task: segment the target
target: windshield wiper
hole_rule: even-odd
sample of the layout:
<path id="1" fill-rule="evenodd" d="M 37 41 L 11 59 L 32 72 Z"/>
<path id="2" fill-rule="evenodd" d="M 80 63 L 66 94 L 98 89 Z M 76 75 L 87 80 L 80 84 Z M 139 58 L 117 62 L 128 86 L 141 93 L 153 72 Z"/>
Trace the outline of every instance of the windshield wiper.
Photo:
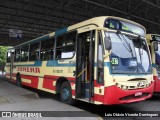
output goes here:
<path id="1" fill-rule="evenodd" d="M 126 38 L 118 32 L 117 31 L 117 35 L 120 39 L 124 47 L 131 53 L 132 57 L 134 56 L 133 53 L 130 43 L 126 40 Z M 120 34 L 122 37 L 121 39 Z"/>
<path id="2" fill-rule="evenodd" d="M 139 56 L 140 56 L 140 60 L 142 64 L 142 56 L 143 54 L 142 53 L 143 52 L 143 46 L 142 45 L 143 44 L 140 36 L 138 38 L 139 41 L 140 41 L 140 46 L 139 46 Z M 142 50 L 141 49 L 142 49 Z M 142 52 L 141 51 L 142 51 Z"/>
<path id="3" fill-rule="evenodd" d="M 125 39 L 124 35 L 120 35 L 124 38 L 123 39 L 128 46 L 130 52 L 132 52 L 132 49 L 129 42 L 127 42 L 126 37 Z"/>

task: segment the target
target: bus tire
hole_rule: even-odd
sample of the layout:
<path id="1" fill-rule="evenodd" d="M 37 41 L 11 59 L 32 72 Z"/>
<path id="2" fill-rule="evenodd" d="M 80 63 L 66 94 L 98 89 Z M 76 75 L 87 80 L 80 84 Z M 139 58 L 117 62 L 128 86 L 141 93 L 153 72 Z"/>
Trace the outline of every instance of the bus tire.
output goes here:
<path id="1" fill-rule="evenodd" d="M 76 104 L 75 103 L 75 101 L 72 97 L 72 92 L 70 84 L 66 81 L 62 83 L 60 90 L 60 100 L 64 103 L 72 105 Z"/>
<path id="2" fill-rule="evenodd" d="M 17 86 L 22 87 L 21 80 L 21 76 L 19 75 L 17 75 L 16 82 Z"/>

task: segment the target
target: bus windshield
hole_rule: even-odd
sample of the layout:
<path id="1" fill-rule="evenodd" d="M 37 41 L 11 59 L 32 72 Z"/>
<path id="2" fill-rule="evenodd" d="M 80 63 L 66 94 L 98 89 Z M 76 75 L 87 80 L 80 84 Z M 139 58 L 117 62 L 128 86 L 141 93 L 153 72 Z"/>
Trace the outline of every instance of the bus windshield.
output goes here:
<path id="1" fill-rule="evenodd" d="M 158 43 L 158 51 L 155 52 L 156 57 L 156 61 L 158 73 L 159 78 L 160 76 L 160 43 Z"/>
<path id="2" fill-rule="evenodd" d="M 137 73 L 151 73 L 151 64 L 149 56 L 149 53 L 147 45 L 145 41 L 145 39 L 140 38 L 132 36 L 119 33 L 106 32 L 106 36 L 110 38 L 111 39 L 112 47 L 112 52 L 110 56 L 111 65 L 112 69 L 112 73 L 132 73 L 130 74 Z"/>

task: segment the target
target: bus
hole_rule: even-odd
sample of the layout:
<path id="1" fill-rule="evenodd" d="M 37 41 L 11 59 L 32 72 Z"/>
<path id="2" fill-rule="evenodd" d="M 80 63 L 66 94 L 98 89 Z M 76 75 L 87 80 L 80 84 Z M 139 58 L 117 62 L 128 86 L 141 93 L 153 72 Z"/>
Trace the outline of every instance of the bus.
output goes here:
<path id="1" fill-rule="evenodd" d="M 148 44 L 149 45 L 152 59 L 153 77 L 154 79 L 154 91 L 155 93 L 159 93 L 160 91 L 160 35 L 156 34 L 147 34 L 146 37 Z"/>
<path id="2" fill-rule="evenodd" d="M 103 16 L 99 17 L 96 17 L 56 31 L 51 33 L 34 39 L 16 46 L 15 46 L 7 52 L 7 56 L 6 77 L 8 78 L 19 86 L 24 85 L 55 94 L 59 94 L 61 101 L 68 104 L 74 104 L 76 100 L 83 101 L 99 105 L 101 104 L 106 105 L 121 104 L 141 101 L 151 97 L 153 92 L 153 78 L 149 48 L 145 38 L 146 32 L 145 28 L 139 24 L 132 21 L 117 17 L 111 16 Z"/>

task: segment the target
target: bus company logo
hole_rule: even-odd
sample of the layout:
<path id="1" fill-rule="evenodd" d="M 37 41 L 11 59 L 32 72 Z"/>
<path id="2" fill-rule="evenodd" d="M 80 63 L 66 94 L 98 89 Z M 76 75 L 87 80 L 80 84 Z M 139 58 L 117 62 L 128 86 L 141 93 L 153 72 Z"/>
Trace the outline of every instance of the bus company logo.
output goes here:
<path id="1" fill-rule="evenodd" d="M 137 85 L 137 87 L 144 87 L 145 85 L 145 83 L 143 82 L 139 82 Z"/>
<path id="2" fill-rule="evenodd" d="M 36 73 L 40 73 L 40 68 L 32 67 L 17 67 L 17 71 L 26 72 Z"/>

